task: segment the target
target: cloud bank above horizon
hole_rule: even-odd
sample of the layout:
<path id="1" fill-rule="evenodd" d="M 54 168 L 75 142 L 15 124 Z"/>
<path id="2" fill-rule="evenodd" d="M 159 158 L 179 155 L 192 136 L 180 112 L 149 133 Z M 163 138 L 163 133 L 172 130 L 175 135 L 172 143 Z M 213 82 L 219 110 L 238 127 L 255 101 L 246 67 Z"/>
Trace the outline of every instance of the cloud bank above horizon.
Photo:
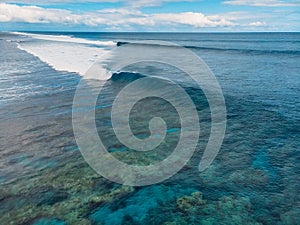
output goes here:
<path id="1" fill-rule="evenodd" d="M 61 30 L 80 31 L 84 30 L 89 31 L 300 31 L 300 1 L 262 0 L 219 0 L 213 2 L 208 0 L 141 0 L 137 1 L 123 0 L 88 0 L 90 1 L 78 0 L 76 2 L 69 0 L 50 0 L 46 2 L 41 0 L 2 0 L 0 3 L 0 30 Z"/>

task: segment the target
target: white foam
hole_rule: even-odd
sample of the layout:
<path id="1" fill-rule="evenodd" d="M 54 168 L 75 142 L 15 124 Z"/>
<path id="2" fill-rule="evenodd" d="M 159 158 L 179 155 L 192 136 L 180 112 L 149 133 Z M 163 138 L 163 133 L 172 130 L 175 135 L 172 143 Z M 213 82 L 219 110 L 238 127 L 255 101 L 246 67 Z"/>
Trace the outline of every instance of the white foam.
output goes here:
<path id="1" fill-rule="evenodd" d="M 65 71 L 78 73 L 86 78 L 91 79 L 95 79 L 106 80 L 110 77 L 101 71 L 96 77 L 91 77 L 86 73 L 88 70 L 95 62 L 104 61 L 109 54 L 109 49 L 106 49 L 88 45 L 85 44 L 91 44 L 89 40 L 82 39 L 65 36 L 61 37 L 57 36 L 52 36 L 42 35 L 45 41 L 33 42 L 22 42 L 18 43 L 18 48 L 27 52 L 37 57 L 42 61 L 46 63 L 55 69 L 59 71 Z M 57 39 L 62 38 L 61 41 Z M 97 41 L 91 41 L 94 42 L 99 42 Z"/>
<path id="2" fill-rule="evenodd" d="M 116 45 L 116 42 L 110 41 L 97 41 L 89 40 L 81 38 L 75 38 L 70 36 L 64 35 L 47 35 L 37 34 L 18 32 L 11 32 L 14 34 L 27 36 L 31 37 L 35 39 L 46 40 L 51 41 L 64 42 L 71 43 L 86 44 L 100 46 L 111 46 L 111 47 Z"/>

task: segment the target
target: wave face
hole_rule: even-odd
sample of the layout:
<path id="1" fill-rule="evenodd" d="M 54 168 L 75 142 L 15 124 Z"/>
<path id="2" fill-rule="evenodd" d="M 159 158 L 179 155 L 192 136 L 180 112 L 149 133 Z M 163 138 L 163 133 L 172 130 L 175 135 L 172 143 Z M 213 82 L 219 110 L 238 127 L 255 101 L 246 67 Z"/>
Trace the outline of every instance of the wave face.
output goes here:
<path id="1" fill-rule="evenodd" d="M 139 73 L 129 72 L 121 72 L 117 73 L 113 73 L 110 79 L 111 81 L 120 82 L 131 82 L 140 78 L 142 78 L 146 76 L 144 75 Z"/>

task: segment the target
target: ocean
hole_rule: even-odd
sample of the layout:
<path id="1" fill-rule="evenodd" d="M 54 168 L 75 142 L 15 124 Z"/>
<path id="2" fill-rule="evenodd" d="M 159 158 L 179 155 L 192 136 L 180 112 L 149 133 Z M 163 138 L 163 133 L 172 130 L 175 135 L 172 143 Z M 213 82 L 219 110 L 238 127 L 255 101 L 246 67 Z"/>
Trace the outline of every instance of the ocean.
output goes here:
<path id="1" fill-rule="evenodd" d="M 300 218 L 300 156 L 299 152 L 300 144 L 300 33 L 72 33 L 64 32 L 7 33 L 1 32 L 0 37 L 0 181 L 0 224 L 101 224 L 105 225 L 136 224 L 299 224 Z M 188 94 L 193 102 L 200 121 L 200 134 L 194 154 L 184 167 L 164 180 L 144 186 L 132 186 L 113 182 L 97 173 L 86 161 L 74 134 L 74 112 L 81 112 L 82 119 L 91 109 L 91 95 L 97 94 L 94 113 L 97 132 L 108 152 L 124 163 L 141 166 L 162 162 L 171 155 L 183 131 L 181 125 L 182 119 L 174 106 L 165 100 L 151 97 L 134 105 L 130 113 L 130 126 L 135 136 L 145 141 L 151 134 L 148 125 L 152 117 L 163 117 L 166 126 L 165 139 L 154 151 L 138 152 L 128 147 L 116 137 L 111 116 L 114 100 L 124 88 L 144 78 L 165 82 L 172 81 Z M 181 70 L 173 66 L 155 62 L 141 62 L 130 65 L 119 71 L 93 73 L 92 77 L 85 72 L 98 62 L 104 62 L 103 67 L 118 57 L 119 49 L 123 47 L 132 53 L 150 49 L 166 55 L 176 47 L 160 44 L 144 44 L 151 42 L 175 43 L 201 58 L 208 66 L 221 87 L 226 106 L 226 131 L 222 145 L 216 157 L 206 170 L 198 171 L 199 162 L 208 142 L 212 125 L 210 102 L 206 98 L 205 92 Z M 81 103 L 80 107 L 74 109 L 73 102 L 81 83 L 85 88 L 78 98 Z M 165 91 L 176 98 L 178 94 L 166 86 Z M 151 91 L 155 85 L 148 84 L 142 91 Z M 124 106 L 119 113 L 124 115 L 127 102 Z M 89 136 L 88 131 L 82 131 L 83 136 Z M 87 141 L 88 145 L 95 146 L 95 142 Z M 182 57 L 171 54 L 170 58 Z"/>

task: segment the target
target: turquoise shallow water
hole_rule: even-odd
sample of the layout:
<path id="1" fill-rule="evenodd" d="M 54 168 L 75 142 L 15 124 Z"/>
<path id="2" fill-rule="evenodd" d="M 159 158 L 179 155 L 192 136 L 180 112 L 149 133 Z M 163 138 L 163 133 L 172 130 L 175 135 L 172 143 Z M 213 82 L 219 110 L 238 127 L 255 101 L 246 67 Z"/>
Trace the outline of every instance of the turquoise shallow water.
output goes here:
<path id="1" fill-rule="evenodd" d="M 103 40 L 126 41 L 151 39 L 173 41 L 189 48 L 204 59 L 216 76 L 223 90 L 227 109 L 227 131 L 221 150 L 211 166 L 200 174 L 198 170 L 198 164 L 209 135 L 210 122 L 208 105 L 201 91 L 183 79 L 178 71 L 159 65 L 140 64 L 127 68 L 125 73 L 115 74 L 109 81 L 87 81 L 87 85 L 96 82 L 104 87 L 103 92 L 97 103 L 96 112 L 96 125 L 104 143 L 115 157 L 126 162 L 145 164 L 160 160 L 170 154 L 169 147 L 176 145 L 180 129 L 180 124 L 175 109 L 163 101 L 151 99 L 145 104 L 136 105 L 132 116 L 141 119 L 145 123 L 132 123 L 133 131 L 138 137 L 143 138 L 150 134 L 146 125 L 150 118 L 157 113 L 165 119 L 168 125 L 167 141 L 153 153 L 138 154 L 122 145 L 114 135 L 109 113 L 115 96 L 121 88 L 145 74 L 155 75 L 159 74 L 166 77 L 176 77 L 196 104 L 200 119 L 202 131 L 197 149 L 192 159 L 179 173 L 159 184 L 143 187 L 129 187 L 113 183 L 95 173 L 83 159 L 76 144 L 72 128 L 72 103 L 76 87 L 81 77 L 75 73 L 57 71 L 42 62 L 38 58 L 18 49 L 15 43 L 23 38 L 9 34 L 0 34 L 1 63 L 0 78 L 1 99 L 0 106 L 0 156 L 0 222 L 6 224 L 134 224 L 299 224 L 300 218 L 299 176 L 300 170 L 299 158 L 300 134 L 299 125 L 300 67 L 299 63 L 300 37 L 299 33 L 207 34 L 167 34 L 77 33 L 72 35 L 93 40 Z M 153 112 L 153 104 L 158 107 Z"/>

